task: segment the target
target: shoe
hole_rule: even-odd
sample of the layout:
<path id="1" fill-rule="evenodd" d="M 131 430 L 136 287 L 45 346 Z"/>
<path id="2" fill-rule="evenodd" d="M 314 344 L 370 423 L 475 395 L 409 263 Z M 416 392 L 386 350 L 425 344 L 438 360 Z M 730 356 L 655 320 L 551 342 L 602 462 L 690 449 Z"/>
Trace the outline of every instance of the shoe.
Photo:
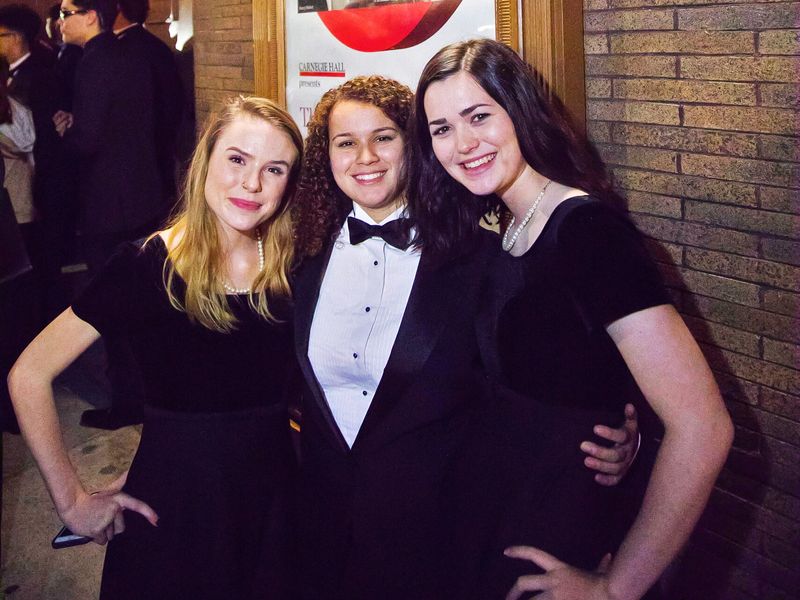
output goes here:
<path id="1" fill-rule="evenodd" d="M 79 423 L 83 426 L 106 430 L 113 430 L 132 425 L 143 423 L 143 418 L 141 414 L 127 413 L 121 413 L 110 408 L 102 409 L 90 409 L 83 412 Z"/>

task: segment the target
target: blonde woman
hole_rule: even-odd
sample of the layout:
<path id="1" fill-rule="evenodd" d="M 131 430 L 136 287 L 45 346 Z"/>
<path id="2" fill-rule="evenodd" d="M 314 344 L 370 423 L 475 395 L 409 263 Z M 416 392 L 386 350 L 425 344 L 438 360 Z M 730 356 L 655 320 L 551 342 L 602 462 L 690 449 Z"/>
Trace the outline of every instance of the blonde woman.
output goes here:
<path id="1" fill-rule="evenodd" d="M 279 598 L 283 490 L 293 464 L 282 394 L 291 354 L 290 293 L 287 272 L 293 259 L 292 225 L 287 207 L 302 154 L 302 137 L 288 114 L 270 102 L 259 98 L 237 98 L 209 122 L 194 155 L 185 186 L 182 210 L 168 228 L 153 235 L 142 245 L 124 244 L 73 306 L 56 318 L 21 355 L 8 380 L 21 428 L 39 466 L 61 519 L 72 531 L 108 545 L 100 598 Z M 102 334 L 120 332 L 129 336 L 147 387 L 146 415 L 141 442 L 122 491 L 108 491 L 92 495 L 82 486 L 64 448 L 52 394 L 51 380 Z"/>

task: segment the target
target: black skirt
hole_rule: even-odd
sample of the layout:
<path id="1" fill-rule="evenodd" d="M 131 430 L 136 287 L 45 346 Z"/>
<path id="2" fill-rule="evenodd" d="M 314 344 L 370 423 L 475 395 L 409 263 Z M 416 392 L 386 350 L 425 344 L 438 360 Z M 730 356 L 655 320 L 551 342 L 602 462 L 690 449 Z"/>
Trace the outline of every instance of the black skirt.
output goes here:
<path id="1" fill-rule="evenodd" d="M 139 447 L 123 491 L 149 504 L 159 515 L 158 527 L 154 527 L 137 513 L 125 512 L 126 530 L 109 543 L 105 561 L 100 598 L 106 600 L 144 599 L 283 598 L 286 531 L 285 505 L 287 483 L 294 466 L 285 407 L 274 407 L 225 413 L 178 413 L 148 408 Z"/>

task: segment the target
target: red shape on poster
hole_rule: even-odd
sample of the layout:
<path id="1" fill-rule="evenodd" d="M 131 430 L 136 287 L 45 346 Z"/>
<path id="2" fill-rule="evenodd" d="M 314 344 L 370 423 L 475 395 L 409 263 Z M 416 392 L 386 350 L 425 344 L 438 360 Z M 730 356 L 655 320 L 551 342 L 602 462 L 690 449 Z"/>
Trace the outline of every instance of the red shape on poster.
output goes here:
<path id="1" fill-rule="evenodd" d="M 374 52 L 411 47 L 428 39 L 445 24 L 462 0 L 437 0 L 439 1 L 395 4 L 325 11 L 317 13 L 328 30 L 343 44 L 355 50 L 366 52 Z"/>

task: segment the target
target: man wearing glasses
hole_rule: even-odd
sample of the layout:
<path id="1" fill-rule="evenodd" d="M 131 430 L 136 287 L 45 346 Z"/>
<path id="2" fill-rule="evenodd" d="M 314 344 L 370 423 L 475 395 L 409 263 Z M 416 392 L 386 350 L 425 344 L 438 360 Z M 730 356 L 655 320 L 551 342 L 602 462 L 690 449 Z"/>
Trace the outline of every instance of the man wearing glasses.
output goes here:
<path id="1" fill-rule="evenodd" d="M 76 73 L 72 113 L 58 112 L 54 123 L 70 149 L 74 152 L 71 166 L 78 174 L 79 224 L 90 274 L 96 273 L 121 242 L 139 239 L 157 229 L 169 210 L 160 179 L 156 145 L 153 83 L 147 66 L 140 56 L 124 51 L 111 31 L 117 12 L 117 0 L 63 0 L 61 4 L 62 35 L 64 42 L 82 46 L 84 53 Z M 105 339 L 112 399 L 112 409 L 87 411 L 82 418 L 82 425 L 111 429 L 141 421 L 143 388 L 126 340 L 112 337 Z"/>

